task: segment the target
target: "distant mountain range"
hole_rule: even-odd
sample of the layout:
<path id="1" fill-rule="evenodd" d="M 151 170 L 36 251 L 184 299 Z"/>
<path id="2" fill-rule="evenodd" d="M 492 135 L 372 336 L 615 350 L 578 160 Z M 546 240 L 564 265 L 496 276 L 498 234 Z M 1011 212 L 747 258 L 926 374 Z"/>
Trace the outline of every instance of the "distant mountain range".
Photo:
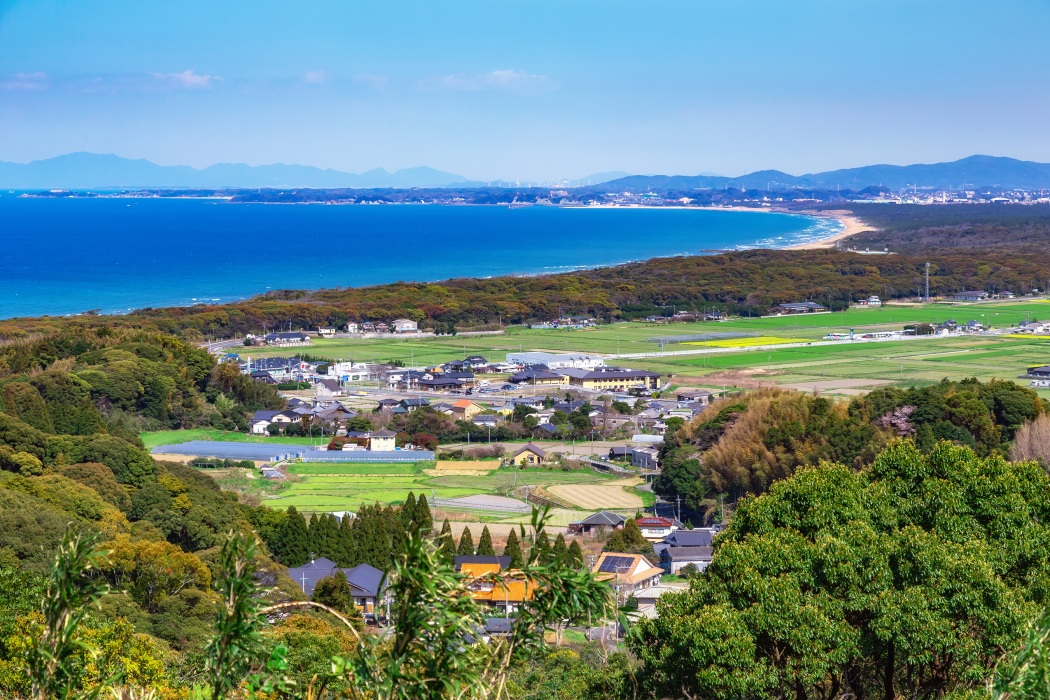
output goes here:
<path id="1" fill-rule="evenodd" d="M 667 191 L 732 188 L 741 189 L 848 189 L 856 191 L 871 187 L 883 187 L 893 190 L 913 188 L 958 189 L 986 187 L 1033 189 L 1050 188 L 1050 164 L 1032 162 L 1003 157 L 977 155 L 952 162 L 899 166 L 882 164 L 796 176 L 776 170 L 757 171 L 737 178 L 702 175 L 694 176 L 634 175 L 605 183 L 602 189 Z"/>
<path id="2" fill-rule="evenodd" d="M 308 166 L 279 164 L 256 166 L 244 164 L 217 164 L 201 169 L 185 166 L 162 166 L 143 159 L 128 159 L 113 155 L 74 153 L 24 164 L 0 161 L 0 189 L 63 189 L 67 190 L 155 188 L 186 189 L 287 188 L 466 188 L 489 185 L 428 167 L 407 168 L 392 173 L 380 168 L 357 174 Z M 893 190 L 916 188 L 957 189 L 987 187 L 1032 189 L 1050 188 L 1050 165 L 1010 158 L 976 155 L 953 162 L 902 166 L 874 165 L 797 176 L 775 170 L 764 170 L 733 178 L 706 173 L 697 176 L 631 175 L 621 172 L 600 172 L 575 181 L 585 189 L 604 191 L 684 191 L 700 189 L 846 189 L 857 191 L 870 187 L 883 187 Z"/>
<path id="3" fill-rule="evenodd" d="M 279 164 L 258 166 L 242 164 L 218 164 L 201 169 L 184 166 L 162 166 L 143 159 L 128 159 L 117 156 L 87 153 L 73 153 L 25 164 L 0 162 L 0 188 L 17 189 L 206 188 L 345 188 L 349 187 L 374 188 L 448 187 L 468 184 L 466 177 L 425 167 L 404 169 L 391 173 L 383 169 L 376 169 L 357 174 L 308 166 Z"/>

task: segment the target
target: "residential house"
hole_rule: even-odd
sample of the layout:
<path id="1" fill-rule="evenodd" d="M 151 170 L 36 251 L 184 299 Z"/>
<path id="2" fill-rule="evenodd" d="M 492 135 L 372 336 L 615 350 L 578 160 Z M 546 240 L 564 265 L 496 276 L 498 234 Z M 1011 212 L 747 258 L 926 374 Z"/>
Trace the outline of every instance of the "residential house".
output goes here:
<path id="1" fill-rule="evenodd" d="M 568 529 L 569 533 L 591 534 L 607 532 L 622 529 L 627 519 L 618 513 L 603 510 L 588 517 L 581 521 L 569 524 Z"/>
<path id="2" fill-rule="evenodd" d="M 260 435 L 264 435 L 268 434 L 268 427 L 272 424 L 277 424 L 283 428 L 293 423 L 301 422 L 301 416 L 293 411 L 289 410 L 278 411 L 272 410 L 259 410 L 254 413 L 252 418 L 249 422 L 249 429 L 252 434 Z"/>
<path id="3" fill-rule="evenodd" d="M 778 315 L 783 314 L 810 313 L 813 312 L 822 312 L 828 310 L 823 305 L 813 302 L 797 302 L 793 303 L 785 303 L 774 305 L 774 310 Z"/>
<path id="4" fill-rule="evenodd" d="M 642 533 L 643 537 L 650 540 L 662 540 L 670 535 L 682 526 L 678 521 L 672 518 L 668 518 L 656 516 L 647 516 L 637 519 L 637 523 Z"/>
<path id="5" fill-rule="evenodd" d="M 418 322 L 409 319 L 401 318 L 393 321 L 393 331 L 396 333 L 418 333 Z"/>
<path id="6" fill-rule="evenodd" d="M 411 412 L 420 408 L 431 405 L 429 399 L 420 397 L 416 398 L 407 398 L 400 401 L 400 406 L 404 408 L 409 412 Z"/>
<path id="7" fill-rule="evenodd" d="M 343 396 L 345 393 L 343 388 L 337 381 L 330 379 L 325 379 L 318 381 L 315 385 L 316 393 L 318 397 L 332 397 Z"/>
<path id="8" fill-rule="evenodd" d="M 453 411 L 452 416 L 458 420 L 471 421 L 476 415 L 484 410 L 482 407 L 467 399 L 461 399 L 452 403 Z"/>
<path id="9" fill-rule="evenodd" d="M 297 346 L 309 345 L 312 342 L 310 336 L 303 332 L 299 331 L 297 332 L 286 332 L 272 333 L 268 334 L 263 337 L 263 342 L 268 345 L 280 347 Z"/>
<path id="10" fill-rule="evenodd" d="M 643 555 L 611 552 L 603 552 L 592 567 L 592 573 L 596 574 L 598 579 L 607 582 L 619 596 L 624 596 L 659 584 L 661 577 L 665 572 L 660 568 L 650 563 Z"/>
<path id="11" fill-rule="evenodd" d="M 418 388 L 423 391 L 438 392 L 447 392 L 457 390 L 462 390 L 465 384 L 461 380 L 442 376 L 438 376 L 427 379 L 419 379 L 417 383 Z"/>
<path id="12" fill-rule="evenodd" d="M 350 585 L 354 604 L 362 613 L 366 619 L 374 619 L 385 591 L 384 580 L 385 576 L 382 571 L 367 564 L 361 564 L 352 568 L 339 568 L 334 561 L 322 557 L 311 561 L 303 566 L 288 569 L 288 575 L 302 590 L 305 595 L 311 596 L 319 581 L 335 573 L 342 573 Z"/>
<path id="13" fill-rule="evenodd" d="M 375 324 L 374 328 L 375 332 L 380 333 L 389 333 L 391 329 L 388 324 L 382 322 Z"/>
<path id="14" fill-rule="evenodd" d="M 396 433 L 386 429 L 377 431 L 371 433 L 369 437 L 369 451 L 394 451 L 396 448 L 396 442 L 395 441 Z"/>
<path id="15" fill-rule="evenodd" d="M 880 307 L 882 304 L 881 300 L 877 295 L 873 295 L 858 301 L 856 303 L 857 306 L 868 307 Z"/>
<path id="16" fill-rule="evenodd" d="M 974 291 L 964 291 L 953 294 L 953 299 L 956 301 L 982 301 L 989 298 L 988 292 L 978 290 Z"/>
<path id="17" fill-rule="evenodd" d="M 481 427 L 496 428 L 500 421 L 500 416 L 491 414 L 483 414 L 481 415 L 475 415 L 471 420 L 472 423 Z"/>
<path id="18" fill-rule="evenodd" d="M 346 332 L 351 334 L 355 334 L 359 332 L 359 324 L 355 322 L 348 322 L 346 325 Z"/>
<path id="19" fill-rule="evenodd" d="M 546 385 L 559 385 L 565 383 L 565 378 L 561 375 L 545 370 L 529 369 L 525 369 L 510 376 L 508 380 L 513 384 L 537 386 Z"/>
<path id="20" fill-rule="evenodd" d="M 697 388 L 683 388 L 676 389 L 676 397 L 679 402 L 700 403 L 704 405 L 710 403 L 713 393 L 709 390 Z"/>
<path id="21" fill-rule="evenodd" d="M 324 338 L 334 338 L 336 334 L 337 330 L 332 327 L 318 327 L 318 333 L 319 337 Z"/>
<path id="22" fill-rule="evenodd" d="M 712 560 L 713 554 L 712 541 L 719 531 L 714 528 L 698 528 L 693 530 L 677 529 L 661 542 L 654 545 L 654 549 L 658 556 L 662 567 L 669 573 L 676 574 L 685 566 L 692 564 L 700 571 L 704 570 Z"/>
<path id="23" fill-rule="evenodd" d="M 526 602 L 532 598 L 536 589 L 536 584 L 529 581 L 522 576 L 507 577 L 500 581 L 488 579 L 491 575 L 506 572 L 510 565 L 510 556 L 474 555 L 457 555 L 454 559 L 454 570 L 467 578 L 467 586 L 475 600 L 488 605 L 506 614 L 519 610 Z"/>
<path id="24" fill-rule="evenodd" d="M 548 459 L 548 454 L 544 450 L 530 442 L 513 453 L 508 458 L 508 463 L 520 466 L 530 466 L 544 464 Z"/>

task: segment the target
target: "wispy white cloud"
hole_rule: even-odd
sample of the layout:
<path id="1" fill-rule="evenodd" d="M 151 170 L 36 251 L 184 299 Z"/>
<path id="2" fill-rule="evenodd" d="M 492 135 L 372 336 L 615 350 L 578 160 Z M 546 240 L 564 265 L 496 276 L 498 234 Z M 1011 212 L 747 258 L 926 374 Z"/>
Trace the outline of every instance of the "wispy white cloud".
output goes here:
<path id="1" fill-rule="evenodd" d="M 31 73 L 15 73 L 12 78 L 0 84 L 0 89 L 9 90 L 36 91 L 48 89 L 50 83 L 49 78 L 47 74 L 42 72 L 35 72 Z"/>
<path id="2" fill-rule="evenodd" d="M 196 74 L 193 70 L 187 70 L 180 73 L 151 73 L 154 79 L 165 81 L 177 86 L 186 88 L 197 89 L 210 87 L 215 81 L 222 81 L 222 78 L 217 76 Z"/>
<path id="3" fill-rule="evenodd" d="M 524 94 L 533 94 L 558 88 L 557 83 L 547 76 L 528 73 L 520 70 L 507 69 L 478 74 L 453 74 L 427 78 L 420 83 L 424 89 L 437 90 L 449 90 L 467 92 L 500 91 Z"/>
<path id="4" fill-rule="evenodd" d="M 328 72 L 323 70 L 318 70 L 316 71 L 309 71 L 304 74 L 303 78 L 304 82 L 315 85 L 321 85 L 327 83 L 330 77 Z"/>

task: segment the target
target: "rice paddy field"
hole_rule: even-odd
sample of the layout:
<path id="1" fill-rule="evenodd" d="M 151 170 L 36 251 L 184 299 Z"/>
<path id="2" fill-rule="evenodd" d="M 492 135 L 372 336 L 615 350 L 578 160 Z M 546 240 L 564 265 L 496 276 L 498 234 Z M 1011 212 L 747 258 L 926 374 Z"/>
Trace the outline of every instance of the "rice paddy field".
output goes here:
<path id="1" fill-rule="evenodd" d="M 620 478 L 590 469 L 531 468 L 452 469 L 450 462 L 445 469 L 436 469 L 433 461 L 414 464 L 328 463 L 296 463 L 288 467 L 288 482 L 275 489 L 268 485 L 257 493 L 267 505 L 280 508 L 291 506 L 306 512 L 352 511 L 367 503 L 401 504 L 411 492 L 428 498 L 451 499 L 478 495 L 507 496 L 524 486 L 541 491 L 557 489 L 560 499 L 577 508 L 560 508 L 556 524 L 566 524 L 602 508 L 626 510 L 630 514 L 645 504 L 633 489 L 641 480 Z M 529 515 L 471 508 L 462 510 L 487 522 L 527 522 Z"/>

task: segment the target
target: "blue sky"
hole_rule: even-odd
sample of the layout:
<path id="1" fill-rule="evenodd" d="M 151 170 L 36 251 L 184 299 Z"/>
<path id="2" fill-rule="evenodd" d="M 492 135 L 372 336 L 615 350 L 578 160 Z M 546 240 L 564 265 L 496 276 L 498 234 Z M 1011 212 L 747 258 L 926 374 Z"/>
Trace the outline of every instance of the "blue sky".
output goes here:
<path id="1" fill-rule="evenodd" d="M 685 174 L 713 172 L 731 175 L 769 167 L 796 173 L 875 163 L 934 162 L 979 153 L 1050 161 L 1050 1 L 935 1 L 908 2 L 692 0 L 654 3 L 576 0 L 509 2 L 214 2 L 0 0 L 0 160 L 23 162 L 74 151 L 100 152 L 201 167 L 217 162 L 300 163 L 351 171 L 426 165 L 475 178 L 561 179 L 609 170 Z"/>

